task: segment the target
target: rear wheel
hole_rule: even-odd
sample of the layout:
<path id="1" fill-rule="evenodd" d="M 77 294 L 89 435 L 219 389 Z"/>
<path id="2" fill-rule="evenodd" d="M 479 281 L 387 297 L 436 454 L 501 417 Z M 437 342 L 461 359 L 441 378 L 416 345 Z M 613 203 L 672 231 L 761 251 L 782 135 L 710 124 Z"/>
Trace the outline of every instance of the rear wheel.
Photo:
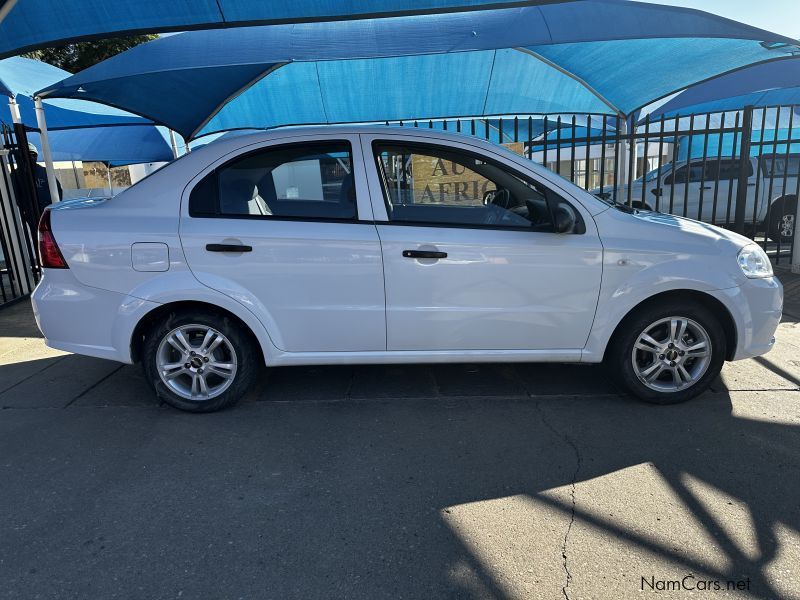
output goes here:
<path id="1" fill-rule="evenodd" d="M 606 363 L 612 375 L 625 390 L 643 401 L 660 404 L 671 404 L 686 401 L 705 391 L 720 372 L 726 352 L 725 334 L 719 322 L 709 310 L 698 304 L 668 302 L 645 307 L 633 313 L 623 322 L 607 352 Z"/>
<path id="2" fill-rule="evenodd" d="M 143 350 L 143 365 L 147 378 L 160 398 L 172 406 L 190 412 L 211 412 L 233 405 L 251 388 L 257 375 L 258 361 L 252 338 L 240 325 L 229 318 L 203 312 L 188 312 L 169 316 L 154 326 L 146 338 Z"/>
<path id="3" fill-rule="evenodd" d="M 796 227 L 797 203 L 797 198 L 793 196 L 788 196 L 777 199 L 771 206 L 768 227 L 768 235 L 774 242 L 789 243 L 793 241 Z"/>

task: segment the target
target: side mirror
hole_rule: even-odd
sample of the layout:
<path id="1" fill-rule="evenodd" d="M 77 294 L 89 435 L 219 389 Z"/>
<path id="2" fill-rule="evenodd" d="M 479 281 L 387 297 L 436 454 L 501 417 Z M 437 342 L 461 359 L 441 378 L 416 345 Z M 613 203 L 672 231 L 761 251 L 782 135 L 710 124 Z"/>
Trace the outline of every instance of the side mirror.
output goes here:
<path id="1" fill-rule="evenodd" d="M 659 197 L 661 196 L 663 192 L 661 188 L 653 188 L 655 189 L 651 189 L 651 192 L 654 196 Z"/>
<path id="2" fill-rule="evenodd" d="M 571 233 L 574 229 L 577 221 L 577 217 L 571 208 L 562 204 L 558 206 L 554 214 L 555 222 L 555 233 Z"/>

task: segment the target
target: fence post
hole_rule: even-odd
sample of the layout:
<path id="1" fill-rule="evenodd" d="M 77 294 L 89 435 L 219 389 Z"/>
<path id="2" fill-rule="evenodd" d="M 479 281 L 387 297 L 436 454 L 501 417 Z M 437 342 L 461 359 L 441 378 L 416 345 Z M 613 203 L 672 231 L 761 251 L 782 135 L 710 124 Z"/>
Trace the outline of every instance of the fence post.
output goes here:
<path id="1" fill-rule="evenodd" d="M 745 222 L 748 187 L 748 182 L 750 170 L 750 154 L 752 134 L 753 116 L 754 107 L 751 105 L 744 108 L 743 115 L 740 158 L 734 221 L 734 231 L 741 234 L 745 234 Z"/>
<path id="2" fill-rule="evenodd" d="M 6 236 L 10 251 L 10 256 L 5 257 L 9 271 L 15 274 L 16 282 L 21 295 L 32 293 L 32 284 L 30 280 L 31 266 L 28 248 L 22 246 L 27 243 L 26 225 L 20 216 L 11 181 L 11 172 L 7 159 L 8 151 L 4 146 L 0 137 L 0 168 L 2 172 L 0 176 L 0 221 L 5 221 Z M 0 222 L 0 228 L 4 224 Z M 35 235 L 34 231 L 29 235 Z"/>

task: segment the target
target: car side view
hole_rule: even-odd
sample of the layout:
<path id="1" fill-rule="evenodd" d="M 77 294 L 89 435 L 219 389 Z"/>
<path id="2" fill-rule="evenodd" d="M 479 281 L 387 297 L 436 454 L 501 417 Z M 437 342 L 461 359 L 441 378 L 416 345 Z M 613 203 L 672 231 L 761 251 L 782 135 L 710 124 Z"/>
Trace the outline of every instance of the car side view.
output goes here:
<path id="1" fill-rule="evenodd" d="M 232 405 L 250 389 L 260 368 L 285 365 L 474 362 L 603 362 L 622 387 L 641 400 L 664 404 L 684 401 L 706 390 L 725 362 L 757 356 L 771 350 L 782 310 L 782 291 L 765 253 L 748 239 L 718 227 L 675 216 L 611 205 L 511 151 L 473 138 L 440 132 L 381 127 L 282 129 L 219 140 L 173 162 L 114 198 L 63 202 L 45 213 L 39 226 L 43 277 L 32 297 L 37 322 L 50 347 L 127 363 L 141 362 L 148 380 L 162 400 L 185 411 L 208 412 Z"/>

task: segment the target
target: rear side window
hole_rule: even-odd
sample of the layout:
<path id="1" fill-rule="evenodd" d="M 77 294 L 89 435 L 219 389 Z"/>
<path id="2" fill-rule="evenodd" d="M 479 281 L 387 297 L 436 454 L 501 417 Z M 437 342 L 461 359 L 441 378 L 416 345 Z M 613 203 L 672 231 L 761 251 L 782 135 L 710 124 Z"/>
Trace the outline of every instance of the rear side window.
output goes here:
<path id="1" fill-rule="evenodd" d="M 333 142 L 285 146 L 257 151 L 237 158 L 212 172 L 196 185 L 190 196 L 189 212 L 192 217 L 248 218 L 285 218 L 296 219 L 353 220 L 357 218 L 356 198 L 352 167 L 352 154 L 349 142 Z"/>
<path id="2" fill-rule="evenodd" d="M 787 159 L 787 155 L 774 156 L 776 155 L 766 155 L 761 158 L 764 173 L 766 177 L 774 177 L 778 176 L 797 177 L 800 173 L 800 156 L 796 155 L 790 155 Z"/>
<path id="3" fill-rule="evenodd" d="M 722 181 L 737 180 L 739 176 L 739 171 L 741 163 L 739 159 L 724 159 L 708 158 L 705 162 L 699 161 L 681 167 L 676 171 L 674 175 L 669 175 L 665 180 L 665 185 L 703 182 L 712 182 L 718 179 Z M 748 177 L 752 175 L 752 165 L 749 161 L 745 161 L 745 165 L 746 173 Z"/>

